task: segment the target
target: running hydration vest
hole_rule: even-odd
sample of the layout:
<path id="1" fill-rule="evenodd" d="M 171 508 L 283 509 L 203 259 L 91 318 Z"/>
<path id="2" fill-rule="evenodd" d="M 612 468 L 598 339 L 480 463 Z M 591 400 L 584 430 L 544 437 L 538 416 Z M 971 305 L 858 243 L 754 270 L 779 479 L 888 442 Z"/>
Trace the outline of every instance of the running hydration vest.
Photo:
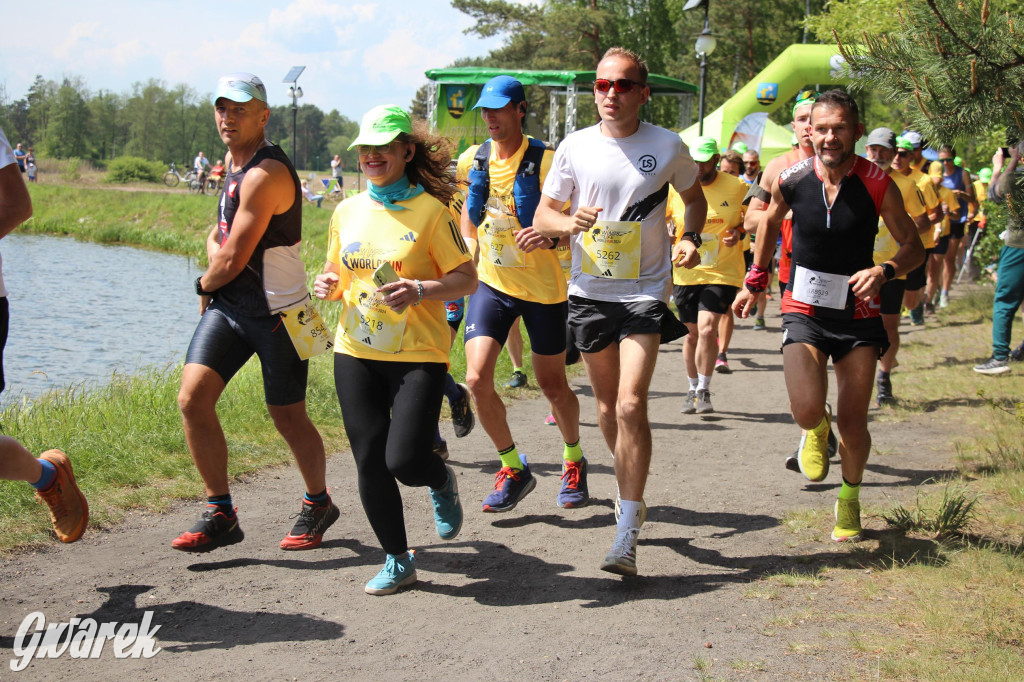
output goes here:
<path id="1" fill-rule="evenodd" d="M 528 138 L 528 145 L 515 177 L 513 187 L 513 196 L 518 220 L 521 227 L 530 227 L 541 197 L 540 178 L 541 164 L 546 147 L 544 143 L 533 138 Z M 469 184 L 466 201 L 469 217 L 475 226 L 479 226 L 483 219 L 490 188 L 489 163 L 491 140 L 489 139 L 480 145 L 474 157 L 473 163 L 468 173 Z"/>

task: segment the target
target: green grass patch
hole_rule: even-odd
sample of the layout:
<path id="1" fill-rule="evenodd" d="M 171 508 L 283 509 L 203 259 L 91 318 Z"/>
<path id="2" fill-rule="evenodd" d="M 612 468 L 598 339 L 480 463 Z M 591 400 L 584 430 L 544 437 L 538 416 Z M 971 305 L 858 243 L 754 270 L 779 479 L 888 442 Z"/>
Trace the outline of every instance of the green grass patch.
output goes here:
<path id="1" fill-rule="evenodd" d="M 177 401 L 181 366 L 129 376 L 115 375 L 104 388 L 71 387 L 4 410 L 0 415 L 4 433 L 18 439 L 35 455 L 51 447 L 65 450 L 72 459 L 77 478 L 89 501 L 93 527 L 107 526 L 123 517 L 127 509 L 159 510 L 180 499 L 198 497 L 203 488 L 186 446 Z M 182 254 L 205 264 L 205 241 L 216 220 L 216 198 L 166 190 L 130 191 L 61 185 L 31 185 L 35 216 L 18 230 L 23 232 L 73 237 L 85 241 L 118 244 Z M 291 454 L 266 412 L 258 360 L 252 360 L 232 380 L 217 406 L 229 446 L 229 473 L 235 480 L 265 467 L 291 462 Z M 47 513 L 34 500 L 31 488 L 22 482 L 0 481 L 0 553 L 53 538 Z M 307 398 L 308 413 L 323 435 L 329 454 L 348 448 L 334 389 L 332 358 L 322 355 L 311 362 Z M 310 285 L 325 263 L 330 211 L 307 205 L 303 208 L 303 244 L 301 252 Z M 500 393 L 511 398 L 539 396 L 533 375 L 529 339 L 524 332 L 524 368 L 531 381 L 527 388 L 507 390 L 501 386 L 513 371 L 507 353 L 500 355 L 495 374 Z M 450 355 L 451 373 L 459 382 L 465 378 L 465 355 L 461 330 Z M 337 304 L 319 303 L 328 327 L 335 328 L 341 308 Z M 443 418 L 449 417 L 447 401 L 443 403 Z M 578 364 L 570 373 L 582 372 Z"/>

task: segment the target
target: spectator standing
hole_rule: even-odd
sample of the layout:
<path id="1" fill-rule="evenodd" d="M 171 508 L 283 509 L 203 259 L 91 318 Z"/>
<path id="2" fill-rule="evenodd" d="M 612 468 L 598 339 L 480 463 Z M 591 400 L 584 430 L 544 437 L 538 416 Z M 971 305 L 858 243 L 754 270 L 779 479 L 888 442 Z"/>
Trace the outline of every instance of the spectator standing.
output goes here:
<path id="1" fill-rule="evenodd" d="M 1019 142 L 1009 148 L 1010 156 L 1007 161 L 1000 148 L 992 158 L 992 173 L 988 198 L 994 202 L 1007 204 L 1007 226 L 1003 236 L 1004 244 L 1000 253 L 997 270 L 998 278 L 993 304 L 993 332 L 992 355 L 989 360 L 972 368 L 978 373 L 994 375 L 1011 372 L 1008 361 L 1013 320 L 1024 299 L 1024 216 L 1021 212 L 1021 200 L 1024 189 L 1017 171 L 1024 143 Z"/>

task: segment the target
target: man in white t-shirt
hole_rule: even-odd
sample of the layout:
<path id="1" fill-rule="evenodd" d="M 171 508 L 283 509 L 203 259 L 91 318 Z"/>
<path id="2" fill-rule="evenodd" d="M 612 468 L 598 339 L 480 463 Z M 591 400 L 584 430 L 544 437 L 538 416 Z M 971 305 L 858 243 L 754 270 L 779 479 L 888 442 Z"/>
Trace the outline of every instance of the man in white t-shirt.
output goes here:
<path id="1" fill-rule="evenodd" d="M 569 135 L 556 152 L 535 217 L 535 229 L 550 238 L 571 236 L 572 278 L 569 287 L 569 329 L 582 355 L 598 405 L 599 426 L 613 455 L 620 498 L 616 540 L 600 568 L 621 575 L 636 575 L 635 551 L 639 530 L 645 516 L 643 496 L 651 455 L 651 433 L 647 415 L 647 398 L 659 345 L 683 336 L 686 329 L 667 307 L 672 281 L 672 261 L 687 268 L 699 264 L 700 231 L 705 221 L 707 206 L 690 153 L 677 134 L 639 120 L 640 107 L 649 99 L 648 68 L 641 57 L 623 48 L 609 48 L 598 65 L 594 87 L 600 123 Z M 677 190 L 686 203 L 684 235 L 673 249 L 665 224 L 669 184 Z M 570 215 L 561 213 L 565 201 L 570 201 Z"/>
<path id="2" fill-rule="evenodd" d="M 332 193 L 337 193 L 342 191 L 343 185 L 343 175 L 344 165 L 339 154 L 335 154 L 331 162 L 332 177 L 336 182 L 332 191 Z"/>
<path id="3" fill-rule="evenodd" d="M 37 459 L 19 441 L 7 436 L 0 436 L 0 479 L 24 481 L 32 485 L 40 499 L 48 505 L 56 536 L 63 542 L 73 542 L 81 537 L 88 523 L 88 504 L 76 482 L 70 460 L 64 452 L 55 449 L 46 451 Z M 2 130 L 0 130 L 0 240 L 31 216 L 33 211 L 31 199 L 17 164 L 16 156 Z M 0 273 L 0 392 L 4 387 L 2 355 L 7 338 L 9 316 L 7 293 Z"/>

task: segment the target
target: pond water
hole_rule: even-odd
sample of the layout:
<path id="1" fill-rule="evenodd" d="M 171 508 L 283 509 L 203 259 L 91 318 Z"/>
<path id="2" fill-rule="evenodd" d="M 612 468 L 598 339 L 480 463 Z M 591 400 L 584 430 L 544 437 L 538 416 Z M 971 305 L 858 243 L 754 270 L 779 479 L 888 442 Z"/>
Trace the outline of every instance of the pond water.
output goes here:
<path id="1" fill-rule="evenodd" d="M 168 367 L 182 360 L 198 318 L 198 304 L 192 282 L 200 272 L 195 262 L 184 257 L 120 246 L 105 246 L 72 239 L 14 233 L 0 241 L 10 312 L 10 330 L 3 361 L 7 387 L 0 396 L 0 407 L 70 385 L 92 387 L 106 383 L 114 373 L 131 374 L 146 366 Z"/>

